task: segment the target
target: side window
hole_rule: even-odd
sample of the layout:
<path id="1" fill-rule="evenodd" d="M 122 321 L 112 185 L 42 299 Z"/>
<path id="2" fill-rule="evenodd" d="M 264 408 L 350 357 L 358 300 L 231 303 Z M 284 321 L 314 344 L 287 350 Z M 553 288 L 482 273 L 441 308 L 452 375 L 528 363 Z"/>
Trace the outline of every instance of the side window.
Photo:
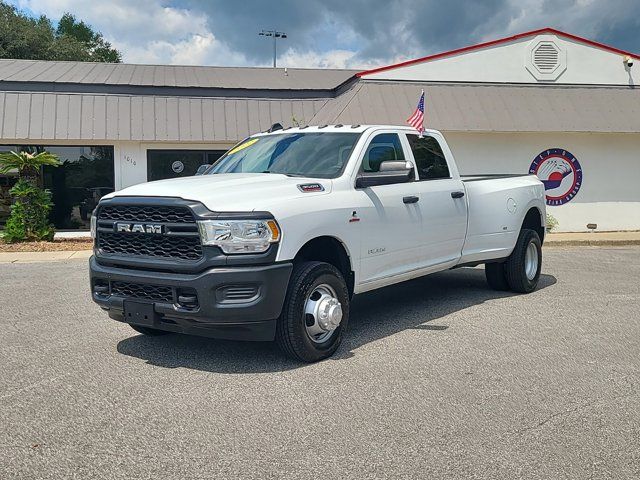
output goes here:
<path id="1" fill-rule="evenodd" d="M 421 138 L 417 135 L 407 134 L 408 140 L 413 153 L 417 168 L 420 181 L 436 179 L 450 178 L 450 174 L 446 160 L 438 141 L 434 138 L 429 136 L 425 136 Z"/>
<path id="2" fill-rule="evenodd" d="M 364 172 L 378 172 L 380 168 L 380 164 L 385 161 L 405 160 L 405 158 L 398 134 L 392 133 L 385 133 L 377 135 L 373 138 L 368 146 L 363 159 L 362 168 Z"/>

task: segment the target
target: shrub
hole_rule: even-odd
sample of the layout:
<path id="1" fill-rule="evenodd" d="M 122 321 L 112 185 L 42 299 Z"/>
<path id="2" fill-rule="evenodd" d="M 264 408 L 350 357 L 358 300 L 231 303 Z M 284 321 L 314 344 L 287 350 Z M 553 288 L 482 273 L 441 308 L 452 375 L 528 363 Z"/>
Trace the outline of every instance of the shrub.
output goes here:
<path id="1" fill-rule="evenodd" d="M 49 222 L 49 213 L 52 207 L 51 196 L 50 192 L 37 187 L 25 180 L 19 180 L 9 192 L 15 200 L 11 208 L 11 213 L 6 223 L 3 240 L 10 243 L 24 241 L 53 240 L 55 230 Z"/>
<path id="2" fill-rule="evenodd" d="M 552 215 L 548 213 L 546 215 L 546 227 L 548 232 L 552 232 L 553 231 L 558 227 L 559 223 L 556 218 Z"/>

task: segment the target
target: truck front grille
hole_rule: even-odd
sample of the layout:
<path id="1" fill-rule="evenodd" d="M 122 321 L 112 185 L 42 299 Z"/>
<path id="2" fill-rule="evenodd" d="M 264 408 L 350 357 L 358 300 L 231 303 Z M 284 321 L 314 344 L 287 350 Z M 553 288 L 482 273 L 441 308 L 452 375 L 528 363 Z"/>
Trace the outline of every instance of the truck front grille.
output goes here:
<path id="1" fill-rule="evenodd" d="M 177 289 L 173 287 L 169 286 L 127 282 L 123 281 L 111 281 L 109 284 L 109 294 L 115 296 L 152 302 L 159 302 L 172 304 L 176 304 L 193 309 L 198 307 L 198 299 L 196 291 L 192 289 L 184 288 Z M 189 298 L 189 304 L 183 304 L 184 298 Z"/>
<path id="2" fill-rule="evenodd" d="M 199 260 L 202 256 L 202 248 L 200 244 L 200 238 L 197 236 L 191 236 L 187 237 L 177 236 L 173 237 L 169 236 L 142 234 L 112 233 L 100 232 L 98 239 L 98 247 L 102 253 L 110 255 L 142 256 L 151 257 L 157 257 L 169 259 L 194 260 Z"/>
<path id="3" fill-rule="evenodd" d="M 99 255 L 110 256 L 142 257 L 159 258 L 167 260 L 196 261 L 202 258 L 203 252 L 195 218 L 191 210 L 184 206 L 176 206 L 115 204 L 117 205 L 104 205 L 99 208 L 97 222 L 97 239 L 96 243 Z M 149 226 L 160 229 L 157 233 L 150 233 Z M 119 226 L 129 227 L 131 231 L 120 231 Z M 141 230 L 134 230 L 137 224 Z"/>
<path id="4" fill-rule="evenodd" d="M 129 298 L 142 299 L 152 301 L 158 301 L 168 303 L 173 303 L 173 289 L 169 286 L 161 286 L 146 284 L 141 284 L 116 281 L 112 281 L 110 289 L 111 295 L 119 296 Z"/>

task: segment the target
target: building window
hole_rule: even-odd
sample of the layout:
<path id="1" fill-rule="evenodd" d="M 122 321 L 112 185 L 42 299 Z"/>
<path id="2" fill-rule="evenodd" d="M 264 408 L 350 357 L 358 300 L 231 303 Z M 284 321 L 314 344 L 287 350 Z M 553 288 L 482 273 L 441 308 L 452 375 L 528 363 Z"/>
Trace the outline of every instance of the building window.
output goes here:
<path id="1" fill-rule="evenodd" d="M 191 176 L 195 174 L 199 166 L 205 164 L 212 164 L 221 156 L 225 153 L 225 150 L 147 150 L 147 180 L 151 181 L 171 178 Z"/>
<path id="2" fill-rule="evenodd" d="M 62 230 L 88 229 L 91 213 L 102 196 L 114 191 L 114 150 L 112 146 L 0 146 L 0 151 L 28 151 L 33 153 L 45 151 L 58 155 L 61 163 L 58 167 L 43 167 L 41 180 L 43 187 L 51 191 L 54 205 L 50 218 L 55 227 Z M 9 201 L 8 190 L 15 181 L 15 173 L 0 178 L 0 226 L 6 221 L 5 211 L 5 203 Z"/>

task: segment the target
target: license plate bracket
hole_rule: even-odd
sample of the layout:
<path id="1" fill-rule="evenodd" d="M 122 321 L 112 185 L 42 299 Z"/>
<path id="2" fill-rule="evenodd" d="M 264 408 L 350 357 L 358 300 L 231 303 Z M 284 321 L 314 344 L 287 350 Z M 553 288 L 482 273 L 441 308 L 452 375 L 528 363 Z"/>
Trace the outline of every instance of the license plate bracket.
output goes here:
<path id="1" fill-rule="evenodd" d="M 124 300 L 124 316 L 126 322 L 144 326 L 153 326 L 157 321 L 158 314 L 155 312 L 153 303 L 146 303 Z"/>

